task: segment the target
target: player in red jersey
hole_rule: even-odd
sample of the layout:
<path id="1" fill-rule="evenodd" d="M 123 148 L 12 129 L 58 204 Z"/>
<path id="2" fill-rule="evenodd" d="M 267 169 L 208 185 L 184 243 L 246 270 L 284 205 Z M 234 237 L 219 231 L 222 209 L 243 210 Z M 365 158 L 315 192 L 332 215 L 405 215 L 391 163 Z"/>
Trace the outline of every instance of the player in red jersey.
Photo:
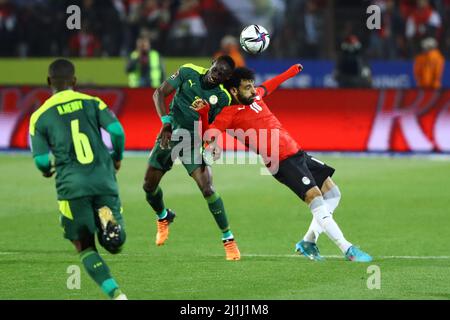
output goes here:
<path id="1" fill-rule="evenodd" d="M 339 203 L 341 195 L 338 187 L 331 178 L 336 170 L 304 152 L 272 113 L 264 101 L 265 97 L 270 94 L 286 80 L 298 74 L 303 68 L 300 64 L 296 64 L 283 73 L 265 82 L 259 87 L 254 87 L 254 74 L 252 70 L 245 68 L 236 68 L 232 76 L 225 85 L 232 97 L 232 106 L 226 107 L 216 117 L 213 123 L 208 125 L 209 104 L 203 100 L 198 100 L 193 104 L 193 108 L 200 113 L 204 132 L 204 140 L 211 143 L 216 160 L 218 156 L 217 142 L 221 132 L 227 130 L 234 129 L 234 136 L 251 150 L 261 155 L 267 167 L 276 179 L 287 186 L 309 206 L 314 218 L 304 238 L 296 244 L 296 250 L 312 260 L 323 260 L 316 243 L 320 233 L 325 232 L 328 236 L 341 250 L 348 261 L 367 262 L 372 261 L 372 257 L 347 241 L 332 215 Z M 279 165 L 274 165 L 274 161 L 279 161 Z M 274 139 L 279 145 L 273 145 Z"/>

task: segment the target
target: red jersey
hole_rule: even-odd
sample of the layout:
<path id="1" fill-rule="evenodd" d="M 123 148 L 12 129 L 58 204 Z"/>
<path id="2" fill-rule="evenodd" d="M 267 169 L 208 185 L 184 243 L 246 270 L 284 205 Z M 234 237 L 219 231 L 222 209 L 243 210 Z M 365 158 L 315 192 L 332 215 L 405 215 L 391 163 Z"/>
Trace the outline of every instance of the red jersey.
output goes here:
<path id="1" fill-rule="evenodd" d="M 225 131 L 226 129 L 230 129 L 247 131 L 247 135 L 237 134 L 233 134 L 236 138 L 251 150 L 262 156 L 266 163 L 270 162 L 268 158 L 272 155 L 272 146 L 276 146 L 275 141 L 278 140 L 279 159 L 281 161 L 297 153 L 301 149 L 297 143 L 282 126 L 280 122 L 270 110 L 263 99 L 265 91 L 263 87 L 256 88 L 256 96 L 253 103 L 249 105 L 234 105 L 223 108 L 221 112 L 216 117 L 213 123 L 209 125 L 209 128 L 215 128 L 221 131 Z M 271 141 L 273 136 L 274 141 Z"/>

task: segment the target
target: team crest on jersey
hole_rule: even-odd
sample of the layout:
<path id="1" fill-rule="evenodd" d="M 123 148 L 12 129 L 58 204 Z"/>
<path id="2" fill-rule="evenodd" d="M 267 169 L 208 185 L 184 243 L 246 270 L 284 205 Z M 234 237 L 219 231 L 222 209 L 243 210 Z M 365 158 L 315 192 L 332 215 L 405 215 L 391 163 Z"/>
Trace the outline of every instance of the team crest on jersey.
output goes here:
<path id="1" fill-rule="evenodd" d="M 309 185 L 311 181 L 310 180 L 308 177 L 304 176 L 302 179 L 303 184 L 308 185 Z"/>
<path id="2" fill-rule="evenodd" d="M 212 105 L 217 104 L 218 100 L 218 97 L 215 95 L 211 95 L 209 98 L 209 103 Z"/>

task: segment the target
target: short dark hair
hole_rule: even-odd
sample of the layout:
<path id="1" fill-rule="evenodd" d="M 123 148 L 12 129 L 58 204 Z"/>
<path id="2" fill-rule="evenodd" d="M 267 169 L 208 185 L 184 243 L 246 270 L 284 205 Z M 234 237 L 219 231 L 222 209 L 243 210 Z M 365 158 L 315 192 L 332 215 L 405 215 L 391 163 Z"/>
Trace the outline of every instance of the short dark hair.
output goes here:
<path id="1" fill-rule="evenodd" d="M 217 63 L 219 61 L 227 63 L 229 67 L 233 70 L 235 67 L 235 63 L 233 59 L 228 55 L 221 55 L 216 59 Z"/>
<path id="2" fill-rule="evenodd" d="M 72 78 L 75 74 L 75 68 L 73 64 L 73 63 L 66 59 L 60 58 L 61 59 L 57 59 L 51 63 L 48 70 L 48 74 L 50 78 L 61 79 L 68 79 Z"/>
<path id="3" fill-rule="evenodd" d="M 233 73 L 230 79 L 226 81 L 224 85 L 227 90 L 230 90 L 232 87 L 237 88 L 240 86 L 241 80 L 255 80 L 255 75 L 254 71 L 248 68 L 244 67 L 239 67 L 235 69 L 234 69 Z"/>

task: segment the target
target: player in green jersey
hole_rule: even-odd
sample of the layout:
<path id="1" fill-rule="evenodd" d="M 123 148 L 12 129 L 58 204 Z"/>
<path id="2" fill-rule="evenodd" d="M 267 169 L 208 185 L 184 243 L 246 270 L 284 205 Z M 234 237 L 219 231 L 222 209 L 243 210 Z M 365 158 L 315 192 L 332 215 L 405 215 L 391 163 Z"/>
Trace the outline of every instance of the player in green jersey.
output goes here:
<path id="1" fill-rule="evenodd" d="M 202 140 L 195 125 L 199 119 L 199 115 L 190 107 L 198 99 L 204 99 L 212 105 L 210 111 L 209 118 L 212 122 L 216 115 L 225 107 L 231 104 L 231 97 L 222 84 L 231 76 L 235 66 L 231 56 L 220 56 L 213 63 L 211 67 L 207 69 L 191 64 L 186 64 L 180 67 L 178 71 L 168 79 L 155 91 L 153 98 L 157 112 L 161 118 L 163 125 L 150 156 L 143 187 L 148 202 L 158 215 L 157 226 L 156 245 L 162 245 L 167 240 L 169 233 L 169 224 L 175 219 L 175 213 L 166 207 L 163 200 L 163 193 L 159 185 L 164 174 L 172 168 L 173 162 L 176 158 L 180 158 L 189 175 L 195 180 L 207 203 L 210 211 L 222 232 L 222 241 L 224 245 L 227 260 L 240 260 L 240 253 L 233 235 L 230 229 L 222 199 L 213 187 L 211 169 L 203 160 L 201 146 Z M 165 97 L 177 90 L 171 102 L 168 115 L 166 110 Z M 184 143 L 183 150 L 179 152 L 180 143 Z M 176 137 L 183 136 L 182 142 Z"/>
<path id="2" fill-rule="evenodd" d="M 110 253 L 119 253 L 126 237 L 121 212 L 121 207 L 115 173 L 120 168 L 124 147 L 125 136 L 121 124 L 103 101 L 97 98 L 71 90 L 76 82 L 74 65 L 66 59 L 58 59 L 50 64 L 48 72 L 48 83 L 54 94 L 39 108 L 31 116 L 29 130 L 34 161 L 44 177 L 51 178 L 56 171 L 56 185 L 61 224 L 64 229 L 64 237 L 73 243 L 88 274 L 111 299 L 127 299 L 110 273 L 108 267 L 97 251 L 95 243 L 95 234 L 97 233 L 99 243 Z M 110 154 L 102 139 L 100 128 L 104 128 L 110 135 L 114 151 Z M 53 166 L 49 154 L 53 153 L 54 161 Z"/>

